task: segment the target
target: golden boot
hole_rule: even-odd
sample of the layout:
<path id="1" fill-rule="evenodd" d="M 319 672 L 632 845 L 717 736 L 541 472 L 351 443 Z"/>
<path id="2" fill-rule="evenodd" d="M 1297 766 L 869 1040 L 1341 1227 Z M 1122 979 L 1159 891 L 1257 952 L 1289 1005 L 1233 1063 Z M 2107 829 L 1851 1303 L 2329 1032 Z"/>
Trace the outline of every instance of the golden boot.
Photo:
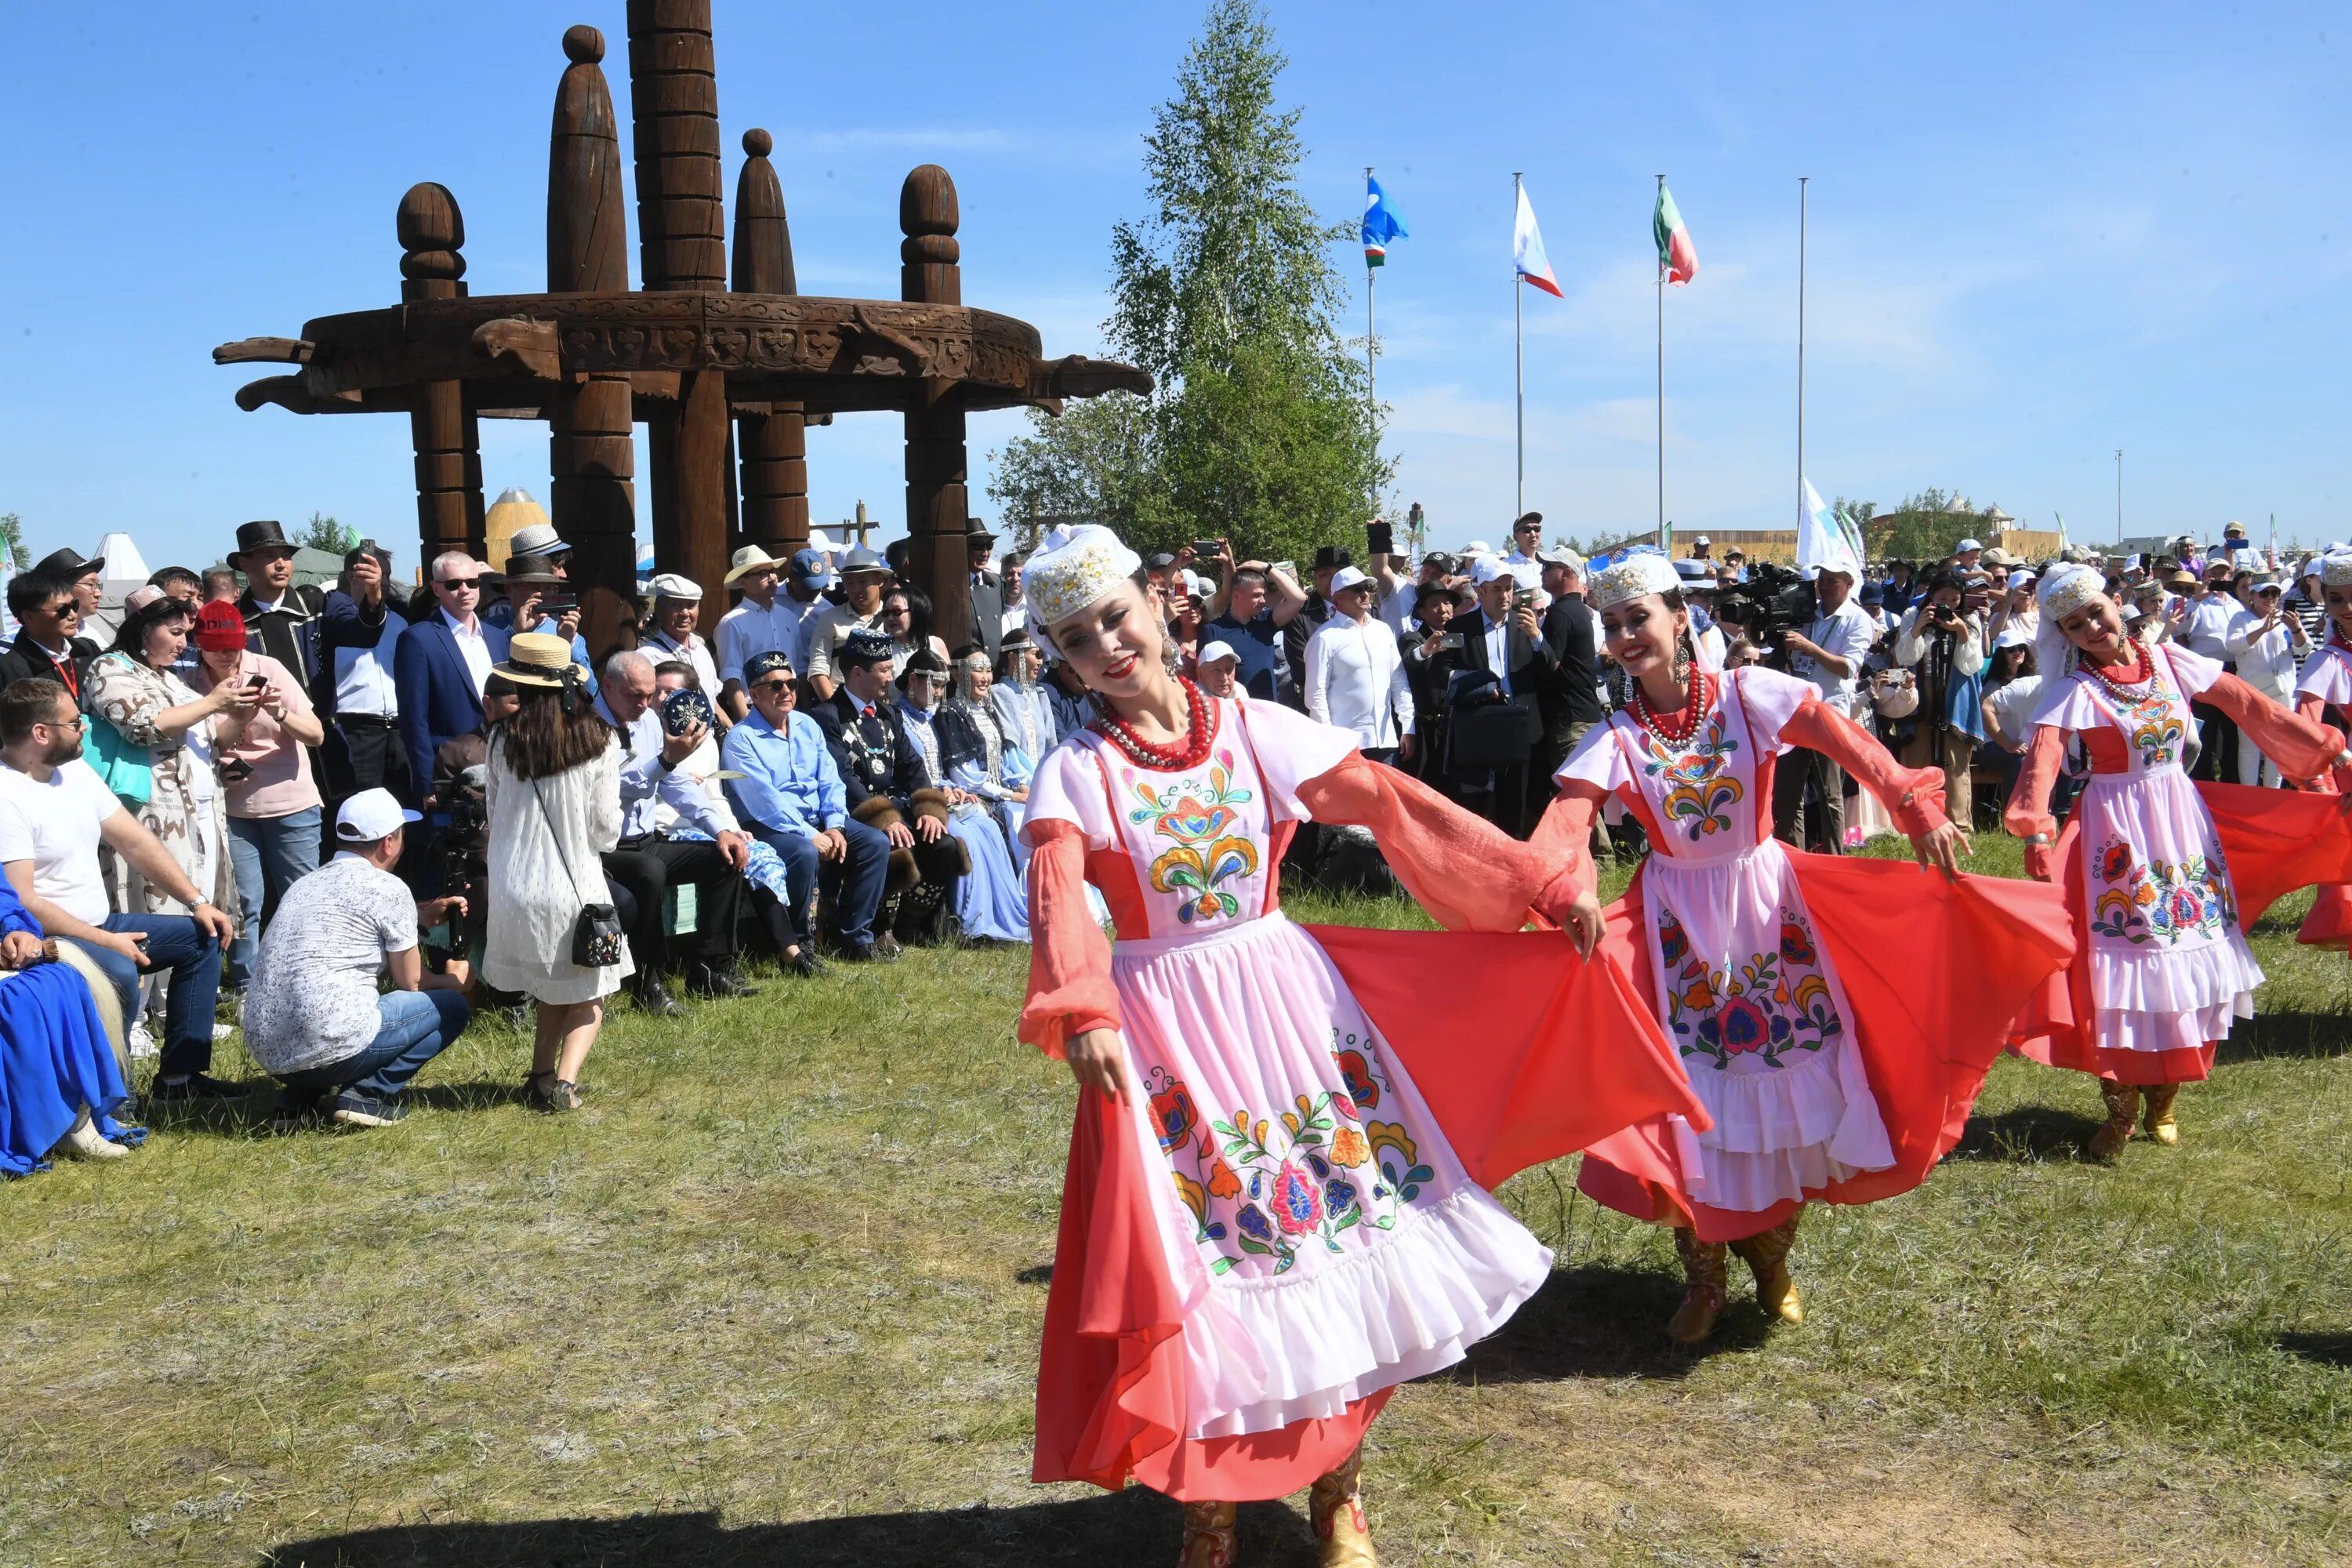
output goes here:
<path id="1" fill-rule="evenodd" d="M 1232 1502 L 1188 1502 L 1183 1505 L 1183 1531 L 1178 1568 L 1231 1568 L 1236 1560 L 1235 1533 L 1237 1505 Z"/>
<path id="2" fill-rule="evenodd" d="M 1792 1325 L 1802 1324 L 1802 1307 L 1787 1262 L 1801 1213 L 1801 1207 L 1782 1223 L 1764 1232 L 1731 1244 L 1732 1249 L 1748 1264 L 1755 1278 L 1759 1303 L 1767 1313 Z"/>
<path id="3" fill-rule="evenodd" d="M 1706 1340 L 1725 1307 L 1727 1247 L 1723 1244 L 1700 1242 L 1693 1229 L 1678 1227 L 1674 1232 L 1676 1249 L 1685 1268 L 1687 1284 L 1685 1298 L 1665 1325 L 1669 1338 L 1681 1344 L 1696 1344 Z"/>
<path id="4" fill-rule="evenodd" d="M 1309 1495 L 1310 1516 L 1319 1545 L 1321 1568 L 1376 1568 L 1377 1563 L 1362 1506 L 1360 1489 L 1361 1447 L 1357 1448 L 1340 1465 L 1314 1481 Z"/>
<path id="5" fill-rule="evenodd" d="M 2111 1163 L 2117 1158 L 2133 1133 L 2140 1102 L 2139 1087 L 2103 1079 L 2099 1080 L 2101 1094 L 2108 1113 L 2105 1122 L 2088 1144 L 2088 1152 L 2094 1160 Z"/>
<path id="6" fill-rule="evenodd" d="M 2155 1142 L 2167 1146 L 2178 1146 L 2179 1136 L 2173 1111 L 2179 1087 L 2177 1083 L 2148 1087 L 2144 1090 L 2145 1109 L 2145 1130 Z"/>

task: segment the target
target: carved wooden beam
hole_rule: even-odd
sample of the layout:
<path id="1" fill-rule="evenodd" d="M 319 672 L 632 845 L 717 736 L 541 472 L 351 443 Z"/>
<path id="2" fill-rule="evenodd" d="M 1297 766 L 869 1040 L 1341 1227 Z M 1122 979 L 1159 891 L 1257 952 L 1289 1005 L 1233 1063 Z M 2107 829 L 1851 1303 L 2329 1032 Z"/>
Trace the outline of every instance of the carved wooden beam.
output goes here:
<path id="1" fill-rule="evenodd" d="M 487 321 L 475 329 L 471 341 L 476 352 L 495 363 L 541 380 L 556 381 L 563 378 L 559 330 L 554 322 L 522 317 L 508 317 Z"/>
<path id="2" fill-rule="evenodd" d="M 217 346 L 212 353 L 215 364 L 248 363 L 286 363 L 301 364 L 310 363 L 316 351 L 316 344 L 310 341 L 276 337 L 253 337 Z"/>

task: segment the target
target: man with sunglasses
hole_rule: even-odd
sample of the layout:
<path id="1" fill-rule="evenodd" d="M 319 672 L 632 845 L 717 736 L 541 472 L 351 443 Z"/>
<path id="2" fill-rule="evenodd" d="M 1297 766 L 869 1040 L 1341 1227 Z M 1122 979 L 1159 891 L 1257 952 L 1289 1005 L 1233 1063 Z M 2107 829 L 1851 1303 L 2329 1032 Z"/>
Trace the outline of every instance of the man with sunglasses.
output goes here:
<path id="1" fill-rule="evenodd" d="M 481 564 L 461 552 L 447 552 L 432 562 L 432 590 L 438 609 L 404 630 L 394 654 L 394 682 L 398 691 L 400 731 L 413 779 L 432 780 L 435 752 L 442 743 L 483 727 L 482 693 L 493 665 L 507 658 L 509 632 L 483 621 L 479 614 Z M 424 803 L 432 826 L 435 803 L 429 796 Z"/>
<path id="2" fill-rule="evenodd" d="M 884 891 L 891 844 L 883 831 L 849 817 L 845 789 L 823 729 L 809 714 L 796 710 L 793 668 L 785 652 L 773 649 L 751 656 L 743 667 L 751 710 L 728 734 L 721 747 L 722 768 L 742 775 L 727 783 L 728 795 L 746 829 L 777 853 L 786 865 L 791 907 L 803 956 L 814 954 L 812 900 L 821 884 L 834 900 L 835 947 L 852 960 L 890 956 L 887 949 L 877 952 L 873 925 Z"/>
<path id="3" fill-rule="evenodd" d="M 229 916 L 206 900 L 156 837 L 134 818 L 81 758 L 83 716 L 62 684 L 44 679 L 18 681 L 0 691 L 0 874 L 48 935 L 80 945 L 114 984 L 125 1019 L 137 1017 L 141 970 L 168 970 L 172 975 L 163 1047 L 152 1100 L 230 1098 L 240 1090 L 207 1077 L 223 952 L 235 929 Z M 103 843 L 150 883 L 193 910 L 188 916 L 113 914 L 99 858 Z"/>
<path id="4" fill-rule="evenodd" d="M 82 610 L 73 581 L 37 570 L 9 578 L 6 589 L 6 607 L 20 627 L 14 642 L 0 657 L 0 686 L 27 679 L 52 679 L 64 686 L 79 706 L 82 704 L 89 666 L 99 651 L 93 642 L 79 635 L 82 626 Z"/>

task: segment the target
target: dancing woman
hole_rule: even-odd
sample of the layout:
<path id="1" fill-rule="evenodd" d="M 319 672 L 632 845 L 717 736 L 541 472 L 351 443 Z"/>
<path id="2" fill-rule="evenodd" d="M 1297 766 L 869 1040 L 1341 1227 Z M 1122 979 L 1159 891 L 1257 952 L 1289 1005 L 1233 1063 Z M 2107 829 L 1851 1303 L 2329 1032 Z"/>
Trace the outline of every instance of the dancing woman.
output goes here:
<path id="1" fill-rule="evenodd" d="M 2046 676 L 2035 731 L 2005 816 L 2010 832 L 2026 840 L 2029 872 L 2062 884 L 2079 944 L 2065 982 L 2018 1031 L 2021 1055 L 2097 1076 L 2108 1118 L 2089 1146 L 2095 1158 L 2114 1159 L 2131 1137 L 2145 1099 L 2145 1130 L 2160 1144 L 2178 1143 L 2173 1108 L 2180 1083 L 2205 1079 L 2234 1019 L 2252 1016 L 2252 993 L 2264 978 L 2242 932 L 2282 893 L 2306 884 L 2352 879 L 2352 838 L 2337 796 L 2190 782 L 2182 762 L 2193 699 L 2221 710 L 2291 779 L 2306 780 L 2352 763 L 2340 735 L 2261 696 L 2211 659 L 2173 642 L 2151 647 L 2128 638 L 2098 572 L 2061 565 L 2042 581 L 2036 661 Z M 2047 804 L 2071 738 L 2079 738 L 2093 773 L 2061 836 Z"/>
<path id="2" fill-rule="evenodd" d="M 1355 737 L 1275 705 L 1209 698 L 1169 668 L 1165 629 L 1139 584 L 1139 558 L 1107 530 L 1087 526 L 1047 545 L 1024 570 L 1032 626 L 1096 695 L 1104 715 L 1055 748 L 1035 771 L 1027 808 L 1034 964 L 1020 1036 L 1067 1062 L 1081 1086 L 1041 1355 L 1034 1478 L 1121 1487 L 1135 1479 L 1183 1501 L 1185 1568 L 1230 1563 L 1235 1506 L 1307 1487 L 1326 1564 L 1373 1562 L 1359 1492 L 1359 1444 L 1397 1384 L 1448 1367 L 1499 1326 L 1549 1273 L 1550 1255 L 1486 1190 L 1513 1171 L 1670 1110 L 1704 1118 L 1621 972 L 1579 960 L 1559 935 L 1304 930 L 1281 912 L 1274 872 L 1298 822 L 1369 826 L 1405 885 L 1448 927 L 1516 933 L 1553 868 L 1406 776 L 1358 755 Z M 1089 880 L 1108 897 L 1120 939 L 1114 953 L 1087 908 Z"/>
<path id="3" fill-rule="evenodd" d="M 1722 673 L 1702 666 L 1673 566 L 1644 553 L 1595 574 L 1587 591 L 1612 655 L 1633 683 L 1629 705 L 1587 733 L 1556 775 L 1559 793 L 1533 842 L 1573 871 L 1545 905 L 1584 949 L 1618 954 L 1661 1020 L 1713 1128 L 1671 1121 L 1606 1141 L 1587 1152 L 1579 1184 L 1608 1207 L 1673 1226 L 1688 1290 L 1666 1327 L 1677 1342 L 1704 1341 L 1725 1307 L 1727 1246 L 1749 1263 L 1763 1309 L 1793 1324 L 1802 1312 L 1787 1258 L 1804 1204 L 1872 1202 L 1915 1187 L 1955 1141 L 2015 1012 L 2069 954 L 2062 911 L 2045 889 L 1957 875 L 1966 840 L 1944 815 L 1938 770 L 1905 768 L 1806 681 L 1757 666 Z M 1828 755 L 1880 801 L 1936 879 L 1890 861 L 1792 854 L 1770 836 L 1773 758 L 1798 744 Z M 1625 896 L 1603 911 L 1584 849 L 1593 814 L 1614 796 L 1643 825 L 1653 848 Z M 1641 1173 L 1644 1144 L 1657 1144 L 1673 1169 L 1664 1181 Z"/>
<path id="4" fill-rule="evenodd" d="M 2331 716 L 2352 727 L 2352 552 L 2337 551 L 2322 557 L 2317 567 L 2328 634 L 2301 667 L 2294 693 L 2296 712 L 2315 723 L 2326 723 Z M 2313 908 L 2298 932 L 2297 941 L 2305 944 L 2344 947 L 2352 942 L 2352 886 L 2339 883 L 2321 886 Z M 2337 771 L 2329 782 L 2336 794 L 2352 795 L 2352 771 Z"/>

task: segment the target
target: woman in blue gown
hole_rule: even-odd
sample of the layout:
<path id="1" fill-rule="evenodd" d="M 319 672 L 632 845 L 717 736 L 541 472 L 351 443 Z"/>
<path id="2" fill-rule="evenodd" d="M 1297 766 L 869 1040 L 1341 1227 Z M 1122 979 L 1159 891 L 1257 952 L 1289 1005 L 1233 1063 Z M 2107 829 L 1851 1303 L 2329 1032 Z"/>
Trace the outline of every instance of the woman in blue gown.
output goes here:
<path id="1" fill-rule="evenodd" d="M 935 654 L 920 650 L 911 658 L 901 681 L 900 709 L 906 732 L 921 752 L 930 782 L 948 791 L 953 803 L 947 827 L 967 847 L 971 868 L 956 885 L 955 912 L 966 939 L 1025 943 L 1029 939 L 1026 889 L 999 810 L 1008 803 L 975 790 L 966 779 L 986 783 L 987 771 L 968 765 L 969 750 L 983 744 L 970 734 L 975 716 L 969 700 L 940 702 L 949 670 Z M 998 776 L 1003 777 L 1001 733 L 983 707 L 976 714 L 1000 743 Z M 1029 764 L 1015 754 L 1019 778 L 1025 786 Z M 1011 786 L 1024 800 L 1025 787 Z M 1002 795 L 1008 787 L 1000 783 L 992 786 Z"/>
<path id="2" fill-rule="evenodd" d="M 130 1100 L 128 1087 L 87 984 L 79 971 L 50 959 L 42 931 L 5 877 L 0 879 L 0 1174 L 21 1175 L 41 1169 L 52 1149 L 85 1157 L 110 1157 L 145 1134 L 117 1122 L 110 1114 Z"/>

